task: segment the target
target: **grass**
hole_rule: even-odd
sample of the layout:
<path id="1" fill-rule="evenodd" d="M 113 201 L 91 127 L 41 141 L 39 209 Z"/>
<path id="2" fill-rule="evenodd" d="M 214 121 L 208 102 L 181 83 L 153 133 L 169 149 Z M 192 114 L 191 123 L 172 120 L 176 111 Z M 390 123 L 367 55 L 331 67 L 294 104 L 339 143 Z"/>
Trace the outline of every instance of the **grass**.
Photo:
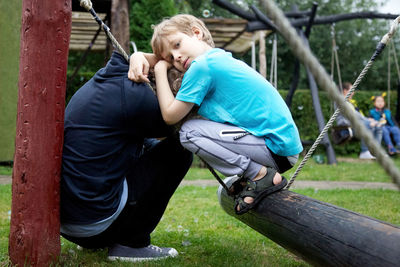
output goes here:
<path id="1" fill-rule="evenodd" d="M 152 244 L 175 247 L 180 253 L 179 257 L 158 262 L 137 264 L 137 266 L 309 266 L 308 264 L 241 222 L 228 215 L 219 207 L 216 191 L 217 187 L 185 186 L 178 188 L 171 200 L 165 213 L 160 223 L 152 235 Z M 326 202 L 400 226 L 400 195 L 398 191 L 373 189 L 350 190 L 346 189 L 323 190 L 305 189 L 296 189 L 295 192 Z M 310 160 L 300 174 L 297 179 L 308 180 L 354 181 L 390 182 L 391 180 L 375 162 L 341 162 L 336 166 L 318 164 Z M 94 251 L 84 250 L 77 250 L 76 245 L 61 238 L 61 256 L 56 266 L 132 266 L 121 262 L 116 263 L 107 262 L 107 250 Z M 9 221 L 11 201 L 11 185 L 0 185 L 0 266 L 6 266 L 8 262 L 7 252 L 8 246 Z M 192 168 L 185 178 L 189 180 L 206 179 L 214 179 L 207 169 Z M 0 168 L 0 174 L 11 173 L 9 169 Z M 396 164 L 400 166 L 400 159 L 395 159 Z M 293 170 L 284 175 L 289 178 Z"/>
<path id="2" fill-rule="evenodd" d="M 138 264 L 138 266 L 309 266 L 309 265 L 270 240 L 224 212 L 219 206 L 216 193 L 216 187 L 204 187 L 187 186 L 179 188 L 173 197 L 162 220 L 152 235 L 153 244 L 160 244 L 175 247 L 181 253 L 178 258 L 154 263 Z M 400 224 L 400 219 L 398 215 L 400 211 L 400 197 L 398 192 L 387 190 L 321 190 L 305 189 L 296 192 L 327 202 L 337 205 L 395 224 Z M 81 251 L 77 250 L 75 245 L 62 239 L 62 256 L 60 260 L 60 265 L 71 266 L 115 266 L 106 260 L 107 255 L 105 250 L 94 252 L 86 250 Z M 120 262 L 117 266 L 129 266 L 129 264 Z"/>
<path id="3" fill-rule="evenodd" d="M 0 166 L 0 175 L 6 175 L 11 176 L 12 174 L 12 168 L 8 166 Z"/>
<path id="4" fill-rule="evenodd" d="M 347 161 L 339 161 L 337 165 L 318 164 L 311 158 L 304 167 L 298 176 L 297 180 L 324 181 L 342 181 L 389 182 L 393 181 L 376 161 L 361 161 L 357 159 L 347 159 Z M 185 180 L 201 180 L 214 179 L 208 168 L 191 168 L 185 178 Z M 0 166 L 0 175 L 12 175 L 12 167 Z M 285 178 L 290 178 L 296 169 L 300 162 L 300 159 L 296 166 L 284 174 Z M 393 158 L 396 165 L 400 168 L 400 157 L 396 158 Z M 219 174 L 221 178 L 224 175 Z"/>
<path id="5" fill-rule="evenodd" d="M 340 160 L 338 161 L 337 165 L 318 164 L 313 159 L 309 159 L 308 161 L 299 174 L 297 178 L 299 180 L 322 181 L 349 181 L 382 182 L 391 182 L 391 179 L 377 161 L 362 160 L 347 158 L 346 161 Z M 187 180 L 214 179 L 207 168 L 191 168 L 185 178 Z M 285 178 L 290 178 L 300 163 L 300 159 L 295 167 L 284 173 Z M 393 158 L 396 165 L 400 168 L 400 157 L 398 158 Z"/>

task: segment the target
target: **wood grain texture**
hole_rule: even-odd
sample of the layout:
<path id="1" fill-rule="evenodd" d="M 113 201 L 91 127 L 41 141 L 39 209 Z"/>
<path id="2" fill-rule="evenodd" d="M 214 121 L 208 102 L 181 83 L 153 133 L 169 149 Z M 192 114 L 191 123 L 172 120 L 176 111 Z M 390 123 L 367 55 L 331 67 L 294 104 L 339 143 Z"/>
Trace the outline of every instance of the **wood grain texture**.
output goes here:
<path id="1" fill-rule="evenodd" d="M 9 253 L 12 264 L 20 266 L 48 266 L 60 253 L 59 217 L 59 184 L 63 135 L 63 125 L 65 102 L 65 90 L 68 50 L 71 26 L 71 1 L 67 0 L 54 1 L 50 0 L 35 1 L 29 0 L 24 0 L 22 4 L 22 13 L 20 59 L 19 84 L 17 115 L 16 145 L 14 161 L 12 192 L 12 207 L 9 246 Z"/>
<path id="2" fill-rule="evenodd" d="M 400 260 L 400 227 L 326 203 L 286 190 L 275 193 L 263 199 L 256 208 L 243 215 L 236 215 L 233 208 L 234 204 L 233 198 L 228 196 L 222 187 L 219 191 L 220 205 L 230 215 L 236 218 L 311 264 L 318 266 L 399 266 Z"/>

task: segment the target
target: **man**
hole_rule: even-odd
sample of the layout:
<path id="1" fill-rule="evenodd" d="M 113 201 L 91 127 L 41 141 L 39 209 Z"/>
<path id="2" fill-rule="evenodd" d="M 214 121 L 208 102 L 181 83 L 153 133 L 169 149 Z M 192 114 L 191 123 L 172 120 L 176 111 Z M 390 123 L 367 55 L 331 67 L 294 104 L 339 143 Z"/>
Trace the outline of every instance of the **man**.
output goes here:
<path id="1" fill-rule="evenodd" d="M 178 255 L 174 248 L 160 248 L 150 244 L 150 235 L 157 225 L 163 214 L 170 198 L 190 167 L 192 160 L 192 154 L 181 146 L 175 132 L 165 124 L 162 118 L 156 96 L 147 85 L 133 82 L 127 76 L 129 65 L 121 55 L 115 51 L 106 67 L 99 70 L 92 79 L 79 89 L 71 99 L 65 111 L 64 140 L 61 185 L 61 235 L 84 248 L 108 248 L 109 260 L 139 261 L 164 258 Z M 160 141 L 153 138 L 167 137 Z"/>

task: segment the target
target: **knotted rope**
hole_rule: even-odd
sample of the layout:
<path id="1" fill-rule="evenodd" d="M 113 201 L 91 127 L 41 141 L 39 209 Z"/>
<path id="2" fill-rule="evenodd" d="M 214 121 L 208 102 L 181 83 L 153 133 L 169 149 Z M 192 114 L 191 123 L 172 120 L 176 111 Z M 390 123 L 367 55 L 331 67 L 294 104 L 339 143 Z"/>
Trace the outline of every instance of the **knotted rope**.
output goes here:
<path id="1" fill-rule="evenodd" d="M 382 39 L 379 43 L 373 55 L 353 85 L 352 89 L 348 93 L 345 98 L 340 94 L 337 87 L 308 47 L 304 46 L 302 41 L 283 13 L 272 0 L 263 0 L 262 3 L 265 8 L 267 14 L 274 22 L 282 36 L 286 39 L 293 52 L 310 70 L 318 83 L 323 89 L 327 91 L 329 97 L 335 101 L 339 107 L 327 124 L 291 178 L 285 189 L 289 188 L 300 171 L 312 154 L 321 140 L 340 112 L 342 112 L 350 121 L 354 129 L 365 142 L 372 153 L 376 156 L 377 160 L 385 170 L 392 178 L 394 182 L 400 187 L 400 173 L 393 161 L 387 155 L 380 145 L 375 141 L 371 133 L 359 122 L 356 114 L 350 104 L 346 101 L 351 93 L 355 90 L 376 58 L 382 51 L 397 30 L 400 20 L 400 16 L 394 20 L 388 33 L 384 35 Z"/>
<path id="2" fill-rule="evenodd" d="M 115 49 L 117 49 L 120 54 L 129 62 L 129 57 L 128 55 L 121 46 L 112 34 L 109 27 L 100 19 L 92 7 L 92 4 L 90 0 L 79 0 L 80 2 L 80 6 L 84 8 L 89 12 L 91 13 L 93 17 L 100 26 L 103 27 L 105 33 L 111 42 Z"/>

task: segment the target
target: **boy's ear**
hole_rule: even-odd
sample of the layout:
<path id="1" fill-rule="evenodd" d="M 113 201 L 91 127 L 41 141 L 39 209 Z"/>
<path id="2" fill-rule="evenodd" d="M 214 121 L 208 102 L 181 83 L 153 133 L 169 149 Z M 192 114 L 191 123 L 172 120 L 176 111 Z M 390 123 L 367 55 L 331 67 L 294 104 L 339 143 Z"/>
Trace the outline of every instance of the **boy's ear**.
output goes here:
<path id="1" fill-rule="evenodd" d="M 195 26 L 193 26 L 192 29 L 193 34 L 200 40 L 204 39 L 203 38 L 203 33 L 201 29 Z"/>

